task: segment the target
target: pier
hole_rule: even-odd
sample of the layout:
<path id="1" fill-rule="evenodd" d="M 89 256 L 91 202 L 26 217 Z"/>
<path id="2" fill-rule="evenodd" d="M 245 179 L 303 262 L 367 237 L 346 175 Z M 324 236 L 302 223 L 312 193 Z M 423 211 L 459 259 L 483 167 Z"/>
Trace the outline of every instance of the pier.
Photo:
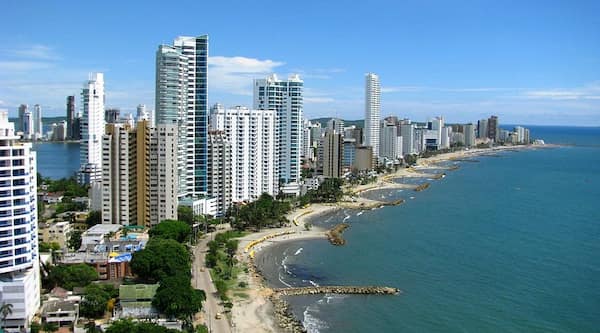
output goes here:
<path id="1" fill-rule="evenodd" d="M 397 288 L 381 286 L 318 286 L 320 287 L 311 286 L 309 287 L 277 288 L 273 290 L 275 294 L 282 296 L 314 295 L 315 294 L 355 294 L 388 295 L 398 295 L 401 291 Z"/>

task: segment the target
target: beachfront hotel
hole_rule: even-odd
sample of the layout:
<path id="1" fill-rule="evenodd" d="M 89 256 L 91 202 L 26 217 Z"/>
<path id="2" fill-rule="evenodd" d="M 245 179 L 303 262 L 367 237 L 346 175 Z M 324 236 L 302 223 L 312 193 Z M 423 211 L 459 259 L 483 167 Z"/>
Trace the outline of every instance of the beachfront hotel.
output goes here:
<path id="1" fill-rule="evenodd" d="M 380 130 L 380 84 L 378 75 L 371 73 L 367 73 L 365 77 L 365 107 L 364 144 L 368 146 L 372 147 L 373 153 L 375 159 L 379 158 Z"/>
<path id="2" fill-rule="evenodd" d="M 23 329 L 27 330 L 32 319 L 40 304 L 40 281 L 37 226 L 37 211 L 36 154 L 32 149 L 32 143 L 19 142 L 19 137 L 15 133 L 13 123 L 8 122 L 8 112 L 4 110 L 0 112 L 0 303 L 12 304 L 12 311 L 3 323 L 4 332 L 19 332 Z"/>

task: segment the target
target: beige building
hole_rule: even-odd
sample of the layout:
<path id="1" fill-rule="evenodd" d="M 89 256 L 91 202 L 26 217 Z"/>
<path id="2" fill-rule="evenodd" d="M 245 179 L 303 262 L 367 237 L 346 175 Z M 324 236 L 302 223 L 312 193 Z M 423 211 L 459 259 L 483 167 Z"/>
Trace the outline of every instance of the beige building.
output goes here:
<path id="1" fill-rule="evenodd" d="M 72 230 L 70 223 L 65 221 L 59 221 L 61 222 L 51 223 L 45 224 L 43 228 L 40 224 L 39 233 L 41 242 L 50 243 L 54 242 L 58 243 L 61 248 L 65 248 L 67 243 L 68 237 Z"/>
<path id="2" fill-rule="evenodd" d="M 370 170 L 374 168 L 374 159 L 372 147 L 368 146 L 359 146 L 361 147 L 356 147 L 355 152 L 355 159 L 354 163 L 353 168 L 358 171 L 363 171 Z"/>
<path id="3" fill-rule="evenodd" d="M 327 178 L 340 178 L 342 174 L 343 144 L 342 135 L 337 132 L 332 130 L 328 130 L 325 134 L 323 138 L 323 176 Z"/>

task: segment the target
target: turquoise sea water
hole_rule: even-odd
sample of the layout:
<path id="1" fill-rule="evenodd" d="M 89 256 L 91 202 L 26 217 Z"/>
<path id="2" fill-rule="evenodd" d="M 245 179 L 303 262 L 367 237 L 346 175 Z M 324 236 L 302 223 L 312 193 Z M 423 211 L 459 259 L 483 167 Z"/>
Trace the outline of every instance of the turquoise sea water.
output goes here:
<path id="1" fill-rule="evenodd" d="M 325 241 L 303 241 L 279 245 L 256 256 L 270 283 L 277 285 L 341 284 L 352 285 L 386 285 L 400 288 L 404 292 L 398 296 L 314 296 L 289 298 L 296 316 L 304 321 L 311 332 L 597 332 L 600 328 L 600 200 L 600 130 L 556 127 L 538 127 L 533 133 L 549 142 L 564 142 L 581 146 L 504 153 L 499 157 L 478 157 L 479 163 L 461 163 L 460 168 L 422 192 L 416 193 L 404 205 L 367 211 L 358 216 L 356 211 L 341 212 L 329 217 L 325 224 L 339 223 L 348 214 L 351 227 L 344 235 L 348 245 L 335 248 Z"/>

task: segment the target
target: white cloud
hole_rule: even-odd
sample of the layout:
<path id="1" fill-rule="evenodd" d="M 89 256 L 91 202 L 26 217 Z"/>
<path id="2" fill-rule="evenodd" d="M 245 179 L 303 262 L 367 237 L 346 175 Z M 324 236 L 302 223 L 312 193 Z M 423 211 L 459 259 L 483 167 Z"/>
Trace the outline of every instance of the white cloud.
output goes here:
<path id="1" fill-rule="evenodd" d="M 0 53 L 8 54 L 7 55 L 19 58 L 35 59 L 44 60 L 56 60 L 60 58 L 58 56 L 51 47 L 45 45 L 37 44 L 33 44 L 35 45 L 22 46 L 12 49 L 4 50 Z"/>
<path id="2" fill-rule="evenodd" d="M 5 61 L 0 61 L 0 70 L 6 74 L 15 72 L 16 73 L 23 72 L 27 72 L 36 70 L 45 69 L 53 67 L 51 63 L 47 62 L 33 61 L 9 60 Z"/>
<path id="3" fill-rule="evenodd" d="M 523 97 L 530 99 L 555 100 L 596 100 L 600 99 L 600 85 L 596 83 L 592 83 L 592 84 L 582 87 L 570 89 L 559 89 L 537 90 L 531 90 L 523 92 Z"/>
<path id="4" fill-rule="evenodd" d="M 273 73 L 276 68 L 284 65 L 284 63 L 267 59 L 263 60 L 238 56 L 234 57 L 217 56 L 209 57 L 208 83 L 210 88 L 222 92 L 240 95 L 252 95 L 252 89 L 253 79 Z"/>
<path id="5" fill-rule="evenodd" d="M 407 92 L 412 92 L 423 91 L 427 89 L 426 87 L 416 86 L 391 86 L 389 87 L 381 87 L 381 92 L 384 93 L 388 93 Z"/>

